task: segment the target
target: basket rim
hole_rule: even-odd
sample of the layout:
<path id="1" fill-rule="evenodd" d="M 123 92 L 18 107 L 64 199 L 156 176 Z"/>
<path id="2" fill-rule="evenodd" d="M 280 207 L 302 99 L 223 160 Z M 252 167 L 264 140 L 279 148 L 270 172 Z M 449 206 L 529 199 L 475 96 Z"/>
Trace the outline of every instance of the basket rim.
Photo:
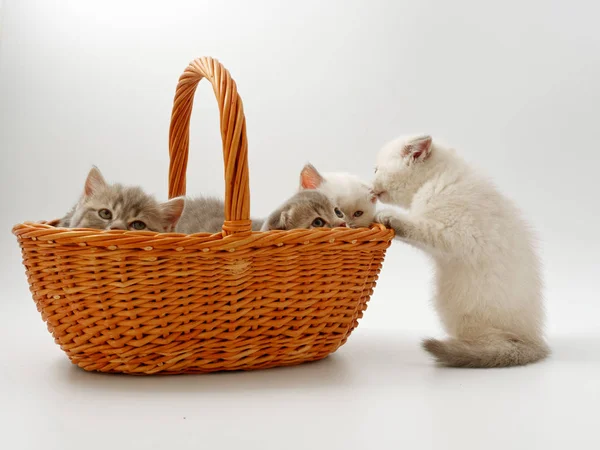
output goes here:
<path id="1" fill-rule="evenodd" d="M 231 251 L 241 248 L 269 247 L 287 245 L 345 243 L 355 245 L 370 243 L 371 245 L 383 242 L 392 242 L 395 232 L 381 224 L 375 223 L 368 228 L 327 228 L 257 231 L 238 233 L 226 236 L 222 233 L 203 233 L 189 234 L 165 232 L 118 230 L 102 230 L 86 228 L 67 228 L 52 226 L 57 221 L 40 221 L 17 223 L 12 229 L 12 233 L 21 241 L 30 240 L 62 245 L 96 247 L 111 249 L 138 249 L 145 250 L 172 249 L 181 250 L 191 248 Z"/>

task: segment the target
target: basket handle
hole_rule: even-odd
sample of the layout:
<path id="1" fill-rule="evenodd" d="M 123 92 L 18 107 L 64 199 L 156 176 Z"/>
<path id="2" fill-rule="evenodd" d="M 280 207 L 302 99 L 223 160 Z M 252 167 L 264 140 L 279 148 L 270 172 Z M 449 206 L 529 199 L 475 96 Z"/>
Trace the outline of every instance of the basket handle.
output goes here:
<path id="1" fill-rule="evenodd" d="M 225 184 L 225 221 L 222 228 L 224 236 L 251 231 L 249 181 L 246 127 L 242 101 L 238 94 L 236 84 L 225 67 L 215 59 L 208 57 L 200 57 L 191 62 L 180 77 L 175 94 L 169 133 L 169 153 L 170 157 L 169 176 L 169 198 L 186 195 L 186 174 L 189 146 L 189 127 L 195 91 L 199 82 L 205 77 L 211 82 L 219 107 L 221 132 L 223 149 Z"/>

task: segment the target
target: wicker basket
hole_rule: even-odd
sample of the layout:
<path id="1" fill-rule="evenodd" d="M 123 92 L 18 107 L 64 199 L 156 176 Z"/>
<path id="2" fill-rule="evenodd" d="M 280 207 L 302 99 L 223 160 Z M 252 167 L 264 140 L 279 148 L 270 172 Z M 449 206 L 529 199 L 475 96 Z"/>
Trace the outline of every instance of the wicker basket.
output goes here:
<path id="1" fill-rule="evenodd" d="M 22 249 L 23 260 L 34 301 L 54 338 L 73 363 L 86 370 L 135 374 L 198 373 L 225 370 L 245 370 L 297 364 L 324 358 L 344 344 L 362 314 L 371 295 L 386 251 L 393 237 L 393 232 L 380 225 L 359 229 L 325 229 L 255 232 L 251 231 L 246 129 L 242 103 L 230 74 L 217 60 L 200 57 L 191 63 L 180 78 L 175 95 L 170 132 L 169 197 L 184 195 L 189 138 L 189 123 L 196 86 L 203 77 L 211 82 L 219 105 L 225 167 L 225 221 L 221 234 L 184 234 L 57 228 L 56 222 L 19 224 L 12 229 Z"/>

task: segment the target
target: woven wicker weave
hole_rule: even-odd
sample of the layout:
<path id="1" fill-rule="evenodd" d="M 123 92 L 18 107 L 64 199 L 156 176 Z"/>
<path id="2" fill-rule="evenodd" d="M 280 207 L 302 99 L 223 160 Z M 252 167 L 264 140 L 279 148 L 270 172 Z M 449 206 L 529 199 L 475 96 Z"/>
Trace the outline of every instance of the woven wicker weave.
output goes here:
<path id="1" fill-rule="evenodd" d="M 209 372 L 223 370 L 244 370 L 296 364 L 324 358 L 342 345 L 356 326 L 372 293 L 385 254 L 394 232 L 376 224 L 369 229 L 326 229 L 251 232 L 246 130 L 242 103 L 230 74 L 217 60 L 200 57 L 191 63 L 180 78 L 175 97 L 170 132 L 169 197 L 185 195 L 185 177 L 188 155 L 189 123 L 196 86 L 203 77 L 211 81 L 219 105 L 225 167 L 225 221 L 222 234 L 186 234 L 56 228 L 55 222 L 18 224 L 12 229 L 22 249 L 24 263 L 33 298 L 56 341 L 72 361 L 85 370 L 138 374 Z"/>

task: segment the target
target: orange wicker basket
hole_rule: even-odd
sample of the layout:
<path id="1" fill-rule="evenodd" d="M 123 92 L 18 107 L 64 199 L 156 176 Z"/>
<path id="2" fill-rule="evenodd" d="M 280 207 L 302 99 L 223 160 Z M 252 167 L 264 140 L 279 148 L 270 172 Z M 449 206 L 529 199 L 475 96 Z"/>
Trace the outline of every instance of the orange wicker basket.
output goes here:
<path id="1" fill-rule="evenodd" d="M 184 195 L 189 138 L 189 124 L 195 91 L 200 80 L 205 77 L 211 82 L 219 105 L 225 169 L 225 222 L 220 234 L 184 234 L 57 228 L 56 222 L 19 224 L 12 229 L 22 249 L 23 260 L 34 301 L 54 338 L 73 363 L 86 370 L 135 374 L 198 373 L 226 370 L 245 370 L 297 364 L 324 358 L 344 344 L 360 318 L 372 293 L 385 253 L 393 237 L 393 231 L 379 225 L 361 229 L 325 229 L 255 232 L 251 231 L 246 129 L 242 102 L 229 72 L 215 59 L 204 57 L 193 61 L 180 77 L 175 96 L 170 129 L 169 198 Z"/>

